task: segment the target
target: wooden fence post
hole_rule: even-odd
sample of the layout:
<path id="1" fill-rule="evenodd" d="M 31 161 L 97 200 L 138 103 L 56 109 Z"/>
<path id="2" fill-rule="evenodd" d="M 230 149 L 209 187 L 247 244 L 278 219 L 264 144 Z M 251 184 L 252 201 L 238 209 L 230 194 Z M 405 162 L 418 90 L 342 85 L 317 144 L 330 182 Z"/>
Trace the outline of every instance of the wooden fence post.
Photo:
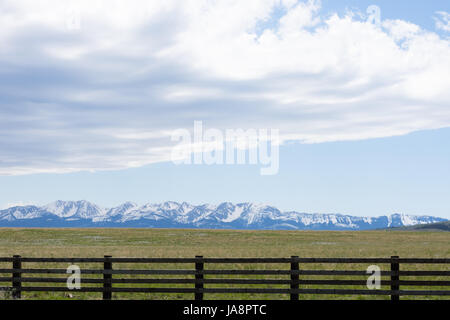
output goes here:
<path id="1" fill-rule="evenodd" d="M 195 267 L 196 271 L 195 276 L 195 289 L 203 289 L 203 282 L 204 276 L 202 272 L 204 269 L 204 265 L 203 261 L 200 261 L 195 263 Z M 195 295 L 195 300 L 203 300 L 203 292 L 197 292 L 196 290 Z M 203 256 L 197 256 L 194 258 L 199 259 L 203 259 Z"/>
<path id="2" fill-rule="evenodd" d="M 111 300 L 112 298 L 112 294 L 111 290 L 112 286 L 112 274 L 110 273 L 106 273 L 104 272 L 103 275 L 104 282 L 103 283 L 103 289 L 104 287 L 103 296 L 103 300 Z M 112 257 L 108 255 L 105 255 L 104 258 L 105 258 L 104 265 L 104 271 L 112 271 L 112 262 L 108 260 Z"/>
<path id="3" fill-rule="evenodd" d="M 391 275 L 391 291 L 398 291 L 399 289 L 399 285 L 398 280 L 399 282 L 399 274 L 398 276 L 399 269 L 400 271 L 399 264 L 399 256 L 391 256 L 391 272 L 393 273 L 397 273 L 396 275 L 392 274 Z M 392 294 L 391 292 L 391 301 L 398 301 L 399 299 L 399 294 Z"/>
<path id="4" fill-rule="evenodd" d="M 291 256 L 291 273 L 290 278 L 291 276 L 291 282 L 290 286 L 291 290 L 297 290 L 299 289 L 299 285 L 298 283 L 299 279 L 299 275 L 298 273 L 294 273 L 292 272 L 296 272 L 300 269 L 299 268 L 298 256 Z M 299 298 L 299 294 L 297 293 L 291 293 L 290 296 L 290 300 L 298 300 Z"/>
<path id="5" fill-rule="evenodd" d="M 21 280 L 21 272 L 14 272 L 13 270 L 12 277 L 13 277 L 12 284 L 13 288 L 12 297 L 15 299 L 20 299 L 21 297 L 21 289 L 22 285 Z M 19 255 L 14 255 L 13 258 L 13 269 L 22 269 L 21 262 L 21 256 Z"/>

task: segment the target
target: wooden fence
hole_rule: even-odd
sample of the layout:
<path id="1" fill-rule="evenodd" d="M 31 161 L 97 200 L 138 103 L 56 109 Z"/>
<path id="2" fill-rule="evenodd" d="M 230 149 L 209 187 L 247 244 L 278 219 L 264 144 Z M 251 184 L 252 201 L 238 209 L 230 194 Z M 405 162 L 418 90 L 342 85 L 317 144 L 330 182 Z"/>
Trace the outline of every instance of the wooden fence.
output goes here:
<path id="1" fill-rule="evenodd" d="M 324 295 L 379 295 L 390 296 L 391 300 L 399 300 L 400 296 L 450 296 L 450 290 L 440 290 L 450 286 L 448 279 L 450 275 L 450 259 L 410 258 L 401 258 L 394 256 L 387 258 L 302 258 L 295 256 L 288 258 L 206 258 L 199 256 L 192 258 L 114 258 L 108 255 L 101 258 L 29 258 L 18 256 L 0 258 L 0 263 L 12 263 L 11 269 L 0 269 L 0 283 L 10 282 L 12 298 L 21 298 L 21 292 L 101 292 L 105 300 L 112 300 L 112 293 L 191 293 L 196 300 L 203 300 L 205 294 L 215 293 L 228 294 L 288 294 L 291 300 L 298 300 L 303 294 Z M 24 283 L 42 283 L 47 284 L 66 283 L 67 279 L 63 277 L 48 277 L 49 274 L 67 274 L 67 269 L 35 268 L 25 268 L 24 265 L 30 263 L 36 264 L 45 263 L 62 263 L 77 264 L 81 263 L 102 264 L 100 269 L 81 269 L 81 289 L 70 289 L 66 286 L 24 286 Z M 367 280 L 361 280 L 361 276 L 370 277 L 366 270 L 335 270 L 307 267 L 312 265 L 371 264 L 388 266 L 380 274 L 385 280 L 381 280 L 381 286 L 389 286 L 389 290 L 367 289 Z M 193 269 L 121 269 L 120 265 L 125 263 L 142 264 L 174 264 L 193 265 Z M 204 267 L 236 264 L 249 266 L 265 264 L 285 265 L 287 268 L 267 269 L 256 268 L 224 269 L 206 268 Z M 400 266 L 409 264 L 422 266 L 441 264 L 440 270 L 403 270 Z M 359 279 L 323 279 L 324 276 L 359 276 Z M 214 288 L 208 286 L 213 284 L 228 285 L 244 285 L 238 288 Z M 256 288 L 247 285 L 283 285 L 283 288 Z M 426 287 L 422 290 L 404 290 L 407 286 Z M 363 289 L 342 289 L 343 286 L 361 286 Z M 262 276 L 275 276 L 279 279 L 254 279 Z M 147 284 L 166 284 L 168 287 L 152 287 Z M 326 286 L 326 288 L 304 288 L 309 285 Z M 101 278 L 83 278 L 87 275 L 104 276 Z M 180 276 L 180 278 L 162 278 L 163 275 Z M 427 280 L 431 277 L 439 277 L 447 280 Z M 95 287 L 82 286 L 84 284 L 100 284 Z M 308 276 L 316 276 L 320 279 L 304 279 Z M 233 278 L 218 278 L 218 275 L 225 275 Z M 143 275 L 150 275 L 157 278 L 143 278 Z M 185 284 L 183 288 L 169 286 Z M 35 277 L 46 273 L 47 277 Z M 136 283 L 148 287 L 136 287 Z M 123 278 L 126 275 L 138 278 Z M 413 276 L 415 280 L 407 280 Z M 250 278 L 241 278 L 246 275 Z M 122 284 L 119 287 L 113 284 Z"/>

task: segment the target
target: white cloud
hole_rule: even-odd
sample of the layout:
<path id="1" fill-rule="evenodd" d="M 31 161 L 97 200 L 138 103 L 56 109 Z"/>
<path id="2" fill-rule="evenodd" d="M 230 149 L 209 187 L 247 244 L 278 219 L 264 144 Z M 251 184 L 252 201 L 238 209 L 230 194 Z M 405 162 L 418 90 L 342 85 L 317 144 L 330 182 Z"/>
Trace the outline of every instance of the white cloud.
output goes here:
<path id="1" fill-rule="evenodd" d="M 435 22 L 436 28 L 447 32 L 450 32 L 450 14 L 446 12 L 442 11 L 437 12 L 435 13 L 439 16 L 437 17 L 435 17 Z"/>
<path id="2" fill-rule="evenodd" d="M 419 26 L 412 23 L 400 20 L 386 20 L 383 25 L 394 40 L 399 41 L 406 39 L 413 39 L 421 30 Z"/>
<path id="3" fill-rule="evenodd" d="M 309 1 L 305 3 L 300 3 L 294 7 L 291 6 L 292 9 L 287 12 L 280 20 L 280 32 L 286 35 L 299 32 L 303 28 L 308 27 L 312 27 L 316 25 L 320 22 L 320 18 L 316 14 L 319 9 L 320 9 L 320 5 L 318 1 Z"/>
<path id="4" fill-rule="evenodd" d="M 414 24 L 400 20 L 383 20 L 381 28 L 350 15 L 340 16 L 322 12 L 318 1 L 299 2 L 271 0 L 229 1 L 107 1 L 5 0 L 0 2 L 0 148 L 0 174 L 19 174 L 128 168 L 170 159 L 171 149 L 170 132 L 178 127 L 192 128 L 194 120 L 202 120 L 206 126 L 220 128 L 279 128 L 282 137 L 308 143 L 393 136 L 420 130 L 450 127 L 450 52 L 449 41 Z M 280 8 L 285 12 L 275 23 L 257 32 L 257 25 L 273 17 L 274 8 Z"/>

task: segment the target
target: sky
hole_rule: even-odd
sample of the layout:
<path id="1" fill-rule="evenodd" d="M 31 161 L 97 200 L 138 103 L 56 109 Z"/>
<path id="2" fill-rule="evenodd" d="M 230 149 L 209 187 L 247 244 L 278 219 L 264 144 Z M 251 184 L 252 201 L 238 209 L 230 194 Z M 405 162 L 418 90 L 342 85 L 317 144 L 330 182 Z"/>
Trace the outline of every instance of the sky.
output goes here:
<path id="1" fill-rule="evenodd" d="M 29 204 L 45 204 L 55 200 L 88 200 L 109 208 L 129 200 L 140 204 L 173 200 L 193 203 L 254 202 L 271 204 L 283 210 L 375 216 L 395 213 L 426 214 L 450 218 L 450 139 L 450 3 L 446 1 L 296 1 L 292 0 L 224 1 L 110 1 L 0 0 L 0 208 Z M 224 133 L 231 129 L 277 130 L 279 136 L 275 145 L 280 147 L 276 174 L 261 175 L 261 164 L 173 164 L 173 151 L 177 144 L 172 135 L 179 129 L 192 133 L 195 121 L 201 121 L 204 127 Z M 182 145 L 195 150 L 194 142 Z"/>

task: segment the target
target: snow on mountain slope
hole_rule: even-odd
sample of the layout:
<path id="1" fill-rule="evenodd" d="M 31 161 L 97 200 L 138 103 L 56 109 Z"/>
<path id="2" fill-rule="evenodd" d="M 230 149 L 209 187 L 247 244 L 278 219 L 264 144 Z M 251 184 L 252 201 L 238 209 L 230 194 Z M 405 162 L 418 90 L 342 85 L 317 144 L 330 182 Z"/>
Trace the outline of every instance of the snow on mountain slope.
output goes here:
<path id="1" fill-rule="evenodd" d="M 98 206 L 87 201 L 56 201 L 45 206 L 41 208 L 47 212 L 52 213 L 61 218 L 78 219 L 100 219 L 106 216 L 106 210 L 101 208 Z"/>
<path id="2" fill-rule="evenodd" d="M 0 222 L 1 220 L 12 221 L 22 219 L 32 219 L 39 218 L 43 215 L 42 214 L 38 207 L 34 206 L 17 206 L 2 210 L 0 212 Z"/>
<path id="3" fill-rule="evenodd" d="M 293 211 L 283 212 L 272 206 L 264 204 L 244 203 L 233 204 L 229 202 L 225 202 L 218 205 L 205 204 L 196 206 L 185 202 L 181 203 L 170 201 L 158 204 L 148 203 L 140 206 L 130 201 L 113 208 L 102 208 L 95 204 L 85 201 L 57 201 L 41 207 L 35 206 L 21 206 L 0 210 L 0 226 L 35 226 L 39 227 L 54 226 L 75 226 L 88 227 L 105 226 L 128 227 L 221 228 L 248 229 L 285 229 L 336 230 L 362 230 L 414 225 L 447 221 L 443 218 L 428 216 L 415 216 L 400 214 L 376 217 L 361 217 L 339 214 L 302 213 Z"/>

